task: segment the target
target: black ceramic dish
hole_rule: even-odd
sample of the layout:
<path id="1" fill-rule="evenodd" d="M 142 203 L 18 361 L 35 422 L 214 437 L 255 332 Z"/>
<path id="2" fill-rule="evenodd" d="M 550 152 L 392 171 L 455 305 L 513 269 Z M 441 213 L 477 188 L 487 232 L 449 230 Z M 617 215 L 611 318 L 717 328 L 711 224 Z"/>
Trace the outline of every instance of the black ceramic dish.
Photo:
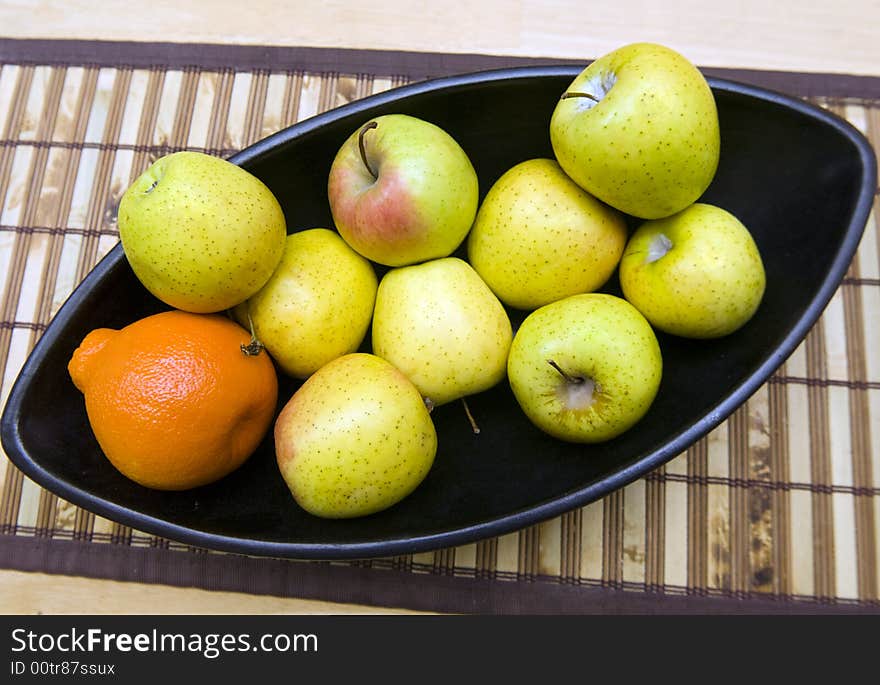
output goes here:
<path id="1" fill-rule="evenodd" d="M 465 543 L 515 530 L 589 503 L 671 459 L 723 420 L 759 388 L 802 340 L 840 283 L 864 230 L 876 184 L 876 161 L 867 140 L 843 120 L 795 99 L 735 83 L 711 80 L 720 112 L 723 151 L 717 176 L 702 199 L 733 211 L 752 231 L 766 263 L 767 291 L 758 313 L 743 329 L 724 339 L 704 343 L 660 336 L 665 365 L 662 385 L 652 409 L 635 428 L 611 442 L 586 448 L 553 440 L 532 427 L 519 410 L 506 382 L 468 401 L 483 431 L 474 436 L 458 402 L 434 410 L 441 445 L 432 472 L 413 494 L 384 513 L 349 521 L 329 521 L 309 516 L 294 503 L 278 473 L 271 434 L 243 468 L 214 485 L 176 494 L 151 491 L 124 479 L 103 457 L 90 431 L 81 394 L 70 383 L 65 364 L 85 334 L 97 326 L 119 327 L 164 308 L 135 279 L 118 244 L 74 292 L 43 335 L 15 383 L 2 419 L 2 443 L 12 461 L 37 483 L 79 506 L 141 530 L 200 546 L 242 553 L 297 558 L 362 558 L 408 553 Z M 282 203 L 290 230 L 332 225 L 326 195 L 326 177 L 335 152 L 349 134 L 372 116 L 400 111 L 427 119 L 447 129 L 468 152 L 479 174 L 482 194 L 509 167 L 528 158 L 552 155 L 547 125 L 556 100 L 580 68 L 542 67 L 487 72 L 430 81 L 393 90 L 311 118 L 262 141 L 231 158 L 266 182 Z M 284 403 L 298 386 L 282 379 L 279 403 Z M 515 326 L 524 314 L 510 312 Z M 614 281 L 604 289 L 619 294 Z"/>

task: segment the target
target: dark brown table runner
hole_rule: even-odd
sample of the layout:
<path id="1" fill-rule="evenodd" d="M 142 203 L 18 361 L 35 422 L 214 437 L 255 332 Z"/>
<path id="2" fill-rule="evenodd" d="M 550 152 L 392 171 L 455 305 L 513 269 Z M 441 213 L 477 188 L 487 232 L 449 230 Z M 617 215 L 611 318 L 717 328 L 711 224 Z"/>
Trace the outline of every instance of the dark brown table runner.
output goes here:
<path id="1" fill-rule="evenodd" d="M 880 611 L 880 289 L 880 233 L 876 211 L 844 282 L 808 338 L 762 389 L 716 430 L 662 468 L 602 500 L 531 528 L 460 547 L 373 561 L 331 563 L 249 558 L 197 549 L 135 531 L 78 508 L 33 484 L 4 458 L 0 464 L 0 567 L 437 611 L 505 613 Z M 0 370 L 3 402 L 28 353 L 64 299 L 117 240 L 115 208 L 121 194 L 151 158 L 175 149 L 195 149 L 226 156 L 296 121 L 366 95 L 426 77 L 523 64 L 561 62 L 492 56 L 259 47 L 0 40 L 0 272 L 3 276 L 0 322 Z M 880 78 L 713 69 L 706 72 L 803 96 L 848 118 L 880 147 Z"/>

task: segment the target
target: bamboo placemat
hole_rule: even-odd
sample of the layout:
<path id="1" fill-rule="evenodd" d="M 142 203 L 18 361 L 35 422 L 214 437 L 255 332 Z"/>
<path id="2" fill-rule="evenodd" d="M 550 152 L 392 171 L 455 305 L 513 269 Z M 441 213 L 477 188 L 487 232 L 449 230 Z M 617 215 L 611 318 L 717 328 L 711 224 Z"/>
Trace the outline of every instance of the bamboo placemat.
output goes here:
<path id="1" fill-rule="evenodd" d="M 758 607 L 791 610 L 798 599 L 816 606 L 880 607 L 880 234 L 875 206 L 861 245 L 842 284 L 816 326 L 771 380 L 715 431 L 663 467 L 599 501 L 525 530 L 459 547 L 372 561 L 327 563 L 253 559 L 195 549 L 118 525 L 62 500 L 28 480 L 4 457 L 0 463 L 0 565 L 8 567 L 449 611 L 522 611 L 659 610 L 649 598 L 684 598 L 666 608 L 744 611 Z M 152 159 L 175 149 L 195 149 L 224 157 L 288 125 L 346 102 L 429 76 L 532 62 L 513 58 L 324 50 L 0 40 L 0 308 L 0 405 L 4 404 L 25 358 L 63 301 L 117 240 L 115 212 L 121 194 Z M 789 91 L 845 116 L 880 149 L 880 79 L 707 70 L 712 73 Z"/>

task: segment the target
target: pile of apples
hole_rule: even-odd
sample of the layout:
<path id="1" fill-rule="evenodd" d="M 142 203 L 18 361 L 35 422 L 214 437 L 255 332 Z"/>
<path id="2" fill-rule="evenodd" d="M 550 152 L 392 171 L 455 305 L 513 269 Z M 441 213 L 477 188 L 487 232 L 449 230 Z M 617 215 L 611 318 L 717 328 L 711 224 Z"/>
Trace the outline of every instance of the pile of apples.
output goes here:
<path id="1" fill-rule="evenodd" d="M 720 148 L 718 115 L 712 91 L 701 73 L 683 56 L 664 46 L 642 43 L 621 47 L 590 64 L 563 92 L 548 124 L 554 159 L 526 159 L 501 175 L 480 202 L 477 175 L 467 153 L 446 131 L 427 121 L 402 114 L 380 115 L 354 130 L 334 158 L 326 186 L 335 229 L 317 227 L 288 233 L 284 214 L 270 190 L 248 172 L 224 160 L 192 152 L 178 152 L 158 160 L 128 189 L 119 207 L 120 241 L 137 277 L 156 297 L 176 308 L 198 312 L 227 311 L 253 333 L 255 349 L 268 352 L 282 372 L 304 381 L 276 418 L 274 437 L 279 470 L 297 503 L 312 514 L 333 518 L 363 516 L 389 507 L 415 490 L 430 470 L 439 444 L 430 409 L 486 390 L 507 379 L 518 404 L 533 425 L 558 439 L 577 442 L 608 441 L 633 427 L 651 407 L 662 377 L 662 354 L 654 330 L 698 339 L 731 334 L 752 317 L 763 297 L 765 277 L 760 254 L 745 225 L 723 208 L 697 202 L 716 174 Z M 597 292 L 617 269 L 624 298 Z M 529 312 L 514 332 L 507 308 Z M 358 352 L 369 334 L 371 353 Z M 633 218 L 641 223 L 630 235 L 627 225 Z M 465 246 L 467 259 L 451 255 Z"/>

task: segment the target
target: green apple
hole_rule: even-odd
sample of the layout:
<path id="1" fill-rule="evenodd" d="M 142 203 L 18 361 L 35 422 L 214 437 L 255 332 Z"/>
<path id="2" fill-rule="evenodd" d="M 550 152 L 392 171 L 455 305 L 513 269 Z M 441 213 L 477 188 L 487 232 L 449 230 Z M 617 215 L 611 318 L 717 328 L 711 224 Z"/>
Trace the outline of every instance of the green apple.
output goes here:
<path id="1" fill-rule="evenodd" d="M 398 367 L 434 405 L 438 406 L 491 388 L 505 378 L 508 351 L 512 337 L 512 326 L 503 305 L 469 264 L 459 258 L 448 257 L 416 265 L 389 270 L 379 284 L 372 326 L 372 352 Z"/>
<path id="2" fill-rule="evenodd" d="M 627 240 L 627 227 L 622 214 L 595 199 L 573 182 L 553 159 L 532 159 L 516 165 L 501 176 L 490 189 L 480 207 L 467 242 L 469 261 L 502 302 L 518 309 L 529 310 L 573 294 L 594 291 L 606 282 L 617 266 Z"/>
<path id="3" fill-rule="evenodd" d="M 765 272 L 759 250 L 747 228 L 731 213 L 719 207 L 704 203 L 696 203 L 673 216 L 645 222 L 634 232 L 628 243 L 620 265 L 619 277 L 624 295 L 657 329 L 679 336 L 693 338 L 715 338 L 729 334 L 743 326 L 754 314 L 763 298 L 766 282 Z"/>
<path id="4" fill-rule="evenodd" d="M 302 379 L 306 378 L 332 359 L 356 351 L 365 337 L 372 317 L 378 283 L 372 264 L 349 247 L 336 232 L 322 227 L 289 234 L 281 261 L 267 283 L 254 295 L 235 309 L 235 317 L 246 327 L 252 324 L 254 334 L 287 375 Z"/>
<path id="5" fill-rule="evenodd" d="M 278 467 L 296 502 L 313 515 L 329 518 L 347 518 L 363 516 L 388 508 L 410 494 L 423 480 L 432 466 L 437 451 L 437 434 L 428 410 L 415 386 L 394 366 L 372 354 L 352 353 L 331 361 L 305 381 L 281 411 L 275 423 L 274 436 Z"/>
<path id="6" fill-rule="evenodd" d="M 328 181 L 328 197 L 334 222 L 341 235 L 355 250 L 372 261 L 389 266 L 402 266 L 450 255 L 463 241 L 473 222 L 479 201 L 477 175 L 466 153 L 447 132 L 430 122 L 404 114 L 391 114 L 372 119 L 352 133 L 339 150 L 332 164 Z"/>
<path id="7" fill-rule="evenodd" d="M 623 299 L 609 294 L 588 293 L 571 296 L 546 305 L 529 314 L 518 329 L 511 346 L 508 364 L 509 381 L 516 400 L 531 422 L 549 435 L 569 442 L 592 443 L 606 441 L 620 435 L 639 421 L 649 409 L 658 391 L 662 373 L 661 351 L 651 326 L 633 306 Z"/>
<path id="8" fill-rule="evenodd" d="M 286 233 L 285 216 L 276 198 L 267 186 L 244 169 L 223 159 L 198 152 L 184 151 L 167 155 L 155 161 L 124 193 L 118 208 L 118 229 L 124 252 L 136 276 L 151 293 L 170 306 L 195 313 L 217 312 L 233 307 L 249 297 L 264 285 L 281 259 Z"/>
<path id="9" fill-rule="evenodd" d="M 646 219 L 662 218 L 680 211 L 698 199 L 710 184 L 717 169 L 720 147 L 719 119 L 713 93 L 702 73 L 681 54 L 667 47 L 649 43 L 636 43 L 621 47 L 595 60 L 574 79 L 555 107 L 550 124 L 551 144 L 561 167 L 583 188 L 601 200 L 627 214 Z"/>

